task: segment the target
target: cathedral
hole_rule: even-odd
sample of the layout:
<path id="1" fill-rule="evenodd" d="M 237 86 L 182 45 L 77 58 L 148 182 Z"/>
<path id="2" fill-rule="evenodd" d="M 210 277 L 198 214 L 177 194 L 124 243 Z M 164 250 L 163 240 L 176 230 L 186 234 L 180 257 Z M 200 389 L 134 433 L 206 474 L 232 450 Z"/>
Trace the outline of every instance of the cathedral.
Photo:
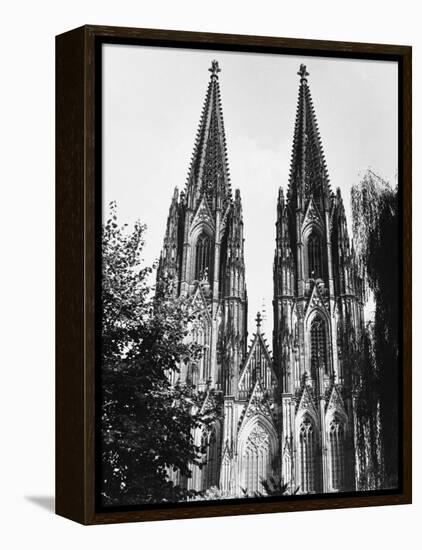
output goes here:
<path id="1" fill-rule="evenodd" d="M 211 430 L 195 434 L 196 443 L 207 449 L 203 468 L 193 467 L 192 478 L 174 480 L 200 492 L 216 486 L 227 499 L 264 493 L 261 481 L 273 478 L 285 485 L 287 494 L 323 493 L 356 490 L 355 416 L 353 394 L 353 362 L 348 353 L 348 342 L 362 331 L 364 324 L 362 286 L 357 271 L 353 245 L 348 236 L 345 212 L 340 189 L 333 193 L 330 184 L 305 65 L 300 65 L 298 98 L 289 178 L 285 194 L 280 186 L 274 210 L 276 218 L 273 275 L 273 305 L 274 325 L 271 349 L 263 333 L 259 312 L 250 340 L 247 327 L 248 299 L 245 278 L 244 242 L 241 191 L 231 189 L 220 89 L 218 61 L 213 61 L 186 185 L 183 191 L 174 190 L 157 275 L 172 275 L 175 295 L 190 297 L 198 320 L 191 337 L 205 349 L 199 361 L 181 367 L 180 381 L 193 384 L 206 395 L 203 407 L 207 407 L 208 389 L 212 387 L 221 401 L 221 415 Z"/>

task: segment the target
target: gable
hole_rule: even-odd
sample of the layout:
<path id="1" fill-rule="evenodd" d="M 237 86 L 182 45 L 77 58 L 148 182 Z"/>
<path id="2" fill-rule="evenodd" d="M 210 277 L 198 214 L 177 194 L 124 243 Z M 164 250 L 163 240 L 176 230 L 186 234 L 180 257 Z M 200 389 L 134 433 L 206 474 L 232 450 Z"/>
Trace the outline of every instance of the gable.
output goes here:
<path id="1" fill-rule="evenodd" d="M 326 413 L 339 413 L 347 418 L 347 415 L 343 399 L 337 386 L 334 384 L 330 397 L 326 406 Z"/>
<path id="2" fill-rule="evenodd" d="M 251 396 L 240 417 L 238 425 L 238 431 L 253 417 L 260 415 L 269 420 L 273 425 L 273 415 L 263 388 L 259 380 L 257 380 L 254 386 Z"/>
<path id="3" fill-rule="evenodd" d="M 213 217 L 209 208 L 208 203 L 204 196 L 202 196 L 201 200 L 200 200 L 192 221 L 191 226 L 191 232 L 196 229 L 198 225 L 207 224 L 213 231 L 215 227 Z"/>
<path id="4" fill-rule="evenodd" d="M 319 290 L 319 284 L 314 284 L 310 298 L 306 307 L 305 316 L 307 317 L 313 309 L 319 309 L 326 313 L 328 317 L 329 315 L 327 309 L 326 301 L 323 298 Z"/>
<path id="5" fill-rule="evenodd" d="M 204 294 L 199 282 L 195 291 L 192 297 L 192 303 L 191 301 L 192 307 L 194 312 L 198 313 L 203 314 L 207 323 L 211 323 L 211 317 L 209 309 L 209 305 Z"/>
<path id="6" fill-rule="evenodd" d="M 238 389 L 245 392 L 252 389 L 258 379 L 265 389 L 271 389 L 277 380 L 273 368 L 272 359 L 262 334 L 258 332 L 255 334 L 247 354 L 246 359 L 239 378 Z"/>
<path id="7" fill-rule="evenodd" d="M 297 405 L 296 414 L 298 415 L 304 412 L 309 412 L 316 420 L 318 417 L 318 413 L 315 405 L 314 400 L 311 395 L 309 389 L 307 385 L 304 385 L 301 396 Z"/>
<path id="8" fill-rule="evenodd" d="M 323 227 L 323 221 L 320 214 L 318 209 L 315 204 L 312 198 L 311 198 L 308 204 L 304 219 L 302 226 L 302 229 L 311 224 L 316 224 Z"/>

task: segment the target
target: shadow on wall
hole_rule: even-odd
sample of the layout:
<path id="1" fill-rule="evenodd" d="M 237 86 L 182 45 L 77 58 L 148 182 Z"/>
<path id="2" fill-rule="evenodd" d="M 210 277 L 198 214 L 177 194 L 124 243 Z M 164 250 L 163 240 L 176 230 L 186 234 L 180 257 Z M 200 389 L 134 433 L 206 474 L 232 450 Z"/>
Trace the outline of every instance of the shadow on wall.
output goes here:
<path id="1" fill-rule="evenodd" d="M 51 513 L 55 513 L 55 500 L 54 496 L 25 496 L 24 499 L 46 510 Z"/>

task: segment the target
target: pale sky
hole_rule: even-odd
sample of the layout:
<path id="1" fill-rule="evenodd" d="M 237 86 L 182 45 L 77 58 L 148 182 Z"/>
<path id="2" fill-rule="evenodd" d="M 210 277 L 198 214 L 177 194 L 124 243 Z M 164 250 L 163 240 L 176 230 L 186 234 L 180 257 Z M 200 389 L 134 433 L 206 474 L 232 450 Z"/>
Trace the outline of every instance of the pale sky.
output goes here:
<path id="1" fill-rule="evenodd" d="M 218 59 L 222 71 L 219 76 L 232 188 L 239 188 L 243 204 L 246 274 L 249 305 L 249 334 L 254 333 L 256 312 L 266 303 L 267 315 L 264 331 L 271 343 L 272 324 L 273 260 L 275 238 L 276 202 L 279 187 L 287 188 L 299 83 L 298 68 L 304 62 L 310 74 L 308 78 L 333 191 L 340 186 L 345 204 L 349 229 L 351 233 L 350 189 L 359 179 L 359 175 L 369 167 L 394 185 L 398 163 L 398 74 L 397 63 L 312 57 L 114 45 L 104 45 L 103 53 L 103 209 L 112 200 L 117 200 L 119 221 L 131 225 L 138 219 L 148 227 L 144 255 L 148 265 L 158 258 L 161 250 L 169 207 L 175 186 L 184 188 L 208 81 L 211 60 Z"/>

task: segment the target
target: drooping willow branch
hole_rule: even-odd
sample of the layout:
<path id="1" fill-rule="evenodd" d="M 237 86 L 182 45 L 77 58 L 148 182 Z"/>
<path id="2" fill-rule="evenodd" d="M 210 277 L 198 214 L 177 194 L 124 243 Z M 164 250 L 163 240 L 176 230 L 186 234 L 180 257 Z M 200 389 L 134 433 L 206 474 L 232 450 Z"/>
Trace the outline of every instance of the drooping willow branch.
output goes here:
<path id="1" fill-rule="evenodd" d="M 365 488 L 392 487 L 397 485 L 398 451 L 398 324 L 399 320 L 398 301 L 399 296 L 398 205 L 397 189 L 392 188 L 389 184 L 369 169 L 360 182 L 352 188 L 352 198 L 353 234 L 357 264 L 359 273 L 363 280 L 366 300 L 372 294 L 375 305 L 375 316 L 371 325 L 367 327 L 362 347 L 365 351 L 364 361 L 356 368 L 357 375 L 356 392 L 358 453 L 365 472 L 362 472 Z"/>

